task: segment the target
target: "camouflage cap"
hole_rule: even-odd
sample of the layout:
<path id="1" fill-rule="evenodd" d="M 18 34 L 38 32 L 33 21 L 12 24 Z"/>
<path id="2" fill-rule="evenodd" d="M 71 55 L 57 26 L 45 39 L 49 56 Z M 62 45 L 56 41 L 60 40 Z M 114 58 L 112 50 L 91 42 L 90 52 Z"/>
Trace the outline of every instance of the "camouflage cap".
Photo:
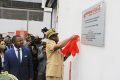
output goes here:
<path id="1" fill-rule="evenodd" d="M 58 34 L 58 32 L 57 34 L 54 28 L 51 29 L 50 28 L 47 32 L 46 37 L 49 38 L 53 35 Z"/>
<path id="2" fill-rule="evenodd" d="M 0 75 L 0 80 L 18 80 L 14 75 L 10 74 L 7 72 L 2 72 Z"/>
<path id="3" fill-rule="evenodd" d="M 4 50 L 5 49 L 5 45 L 1 45 L 0 43 L 0 49 Z"/>

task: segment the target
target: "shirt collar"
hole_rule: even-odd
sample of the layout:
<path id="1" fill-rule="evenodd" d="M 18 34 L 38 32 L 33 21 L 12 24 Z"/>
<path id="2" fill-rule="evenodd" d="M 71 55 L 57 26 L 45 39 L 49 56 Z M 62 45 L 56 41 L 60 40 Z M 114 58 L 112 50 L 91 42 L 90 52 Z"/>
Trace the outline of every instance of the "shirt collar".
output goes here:
<path id="1" fill-rule="evenodd" d="M 18 48 L 15 47 L 15 45 L 13 45 L 15 51 L 18 51 Z M 20 51 L 23 49 L 19 48 Z"/>

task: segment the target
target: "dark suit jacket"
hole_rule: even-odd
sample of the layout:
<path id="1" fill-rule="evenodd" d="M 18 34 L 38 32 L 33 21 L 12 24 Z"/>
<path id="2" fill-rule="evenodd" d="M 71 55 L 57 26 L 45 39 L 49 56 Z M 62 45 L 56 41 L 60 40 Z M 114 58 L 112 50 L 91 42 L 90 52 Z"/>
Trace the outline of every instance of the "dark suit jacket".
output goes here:
<path id="1" fill-rule="evenodd" d="M 19 80 L 30 80 L 28 79 L 33 78 L 33 68 L 32 57 L 29 49 L 27 48 L 22 48 L 22 62 L 20 63 L 17 58 L 15 53 L 14 48 L 11 49 L 6 51 L 5 54 L 5 58 L 4 71 L 7 71 L 11 74 L 15 75 L 18 79 Z"/>
<path id="2" fill-rule="evenodd" d="M 4 51 L 8 50 L 14 47 L 13 46 L 13 45 L 9 46 L 6 46 Z"/>
<path id="3" fill-rule="evenodd" d="M 0 55 L 0 73 L 2 69 L 2 64 L 1 57 Z"/>

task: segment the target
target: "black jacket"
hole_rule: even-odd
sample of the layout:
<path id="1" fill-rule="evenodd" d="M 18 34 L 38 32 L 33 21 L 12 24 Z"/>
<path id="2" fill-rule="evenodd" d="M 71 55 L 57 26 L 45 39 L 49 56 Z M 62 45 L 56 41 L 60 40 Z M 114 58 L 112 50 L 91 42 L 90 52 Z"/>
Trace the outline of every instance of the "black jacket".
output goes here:
<path id="1" fill-rule="evenodd" d="M 43 50 L 43 46 L 41 45 L 38 49 L 38 80 L 42 79 L 40 80 L 47 80 L 45 79 L 46 71 L 46 63 L 47 57 L 46 59 L 46 54 Z"/>
<path id="2" fill-rule="evenodd" d="M 0 55 L 0 73 L 2 69 L 2 64 L 1 57 Z"/>
<path id="3" fill-rule="evenodd" d="M 27 48 L 22 48 L 22 60 L 21 64 L 16 56 L 14 49 L 14 48 L 11 49 L 6 51 L 5 54 L 5 58 L 4 71 L 8 71 L 11 75 L 12 74 L 18 78 L 18 80 L 30 80 L 28 79 L 33 78 L 33 68 L 32 57 L 29 49 Z"/>

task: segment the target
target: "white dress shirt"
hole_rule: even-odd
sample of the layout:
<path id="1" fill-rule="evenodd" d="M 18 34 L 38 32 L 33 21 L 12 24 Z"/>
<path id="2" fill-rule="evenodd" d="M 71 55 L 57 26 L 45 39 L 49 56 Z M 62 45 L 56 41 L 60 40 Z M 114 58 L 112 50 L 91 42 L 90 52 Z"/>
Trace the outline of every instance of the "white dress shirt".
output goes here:
<path id="1" fill-rule="evenodd" d="M 18 48 L 20 49 L 20 62 L 22 62 L 22 48 Z M 18 49 L 14 46 L 15 53 L 17 58 L 18 58 Z"/>
<path id="2" fill-rule="evenodd" d="M 1 52 L 0 58 L 1 56 L 2 67 L 4 67 L 4 54 L 3 56 Z"/>

